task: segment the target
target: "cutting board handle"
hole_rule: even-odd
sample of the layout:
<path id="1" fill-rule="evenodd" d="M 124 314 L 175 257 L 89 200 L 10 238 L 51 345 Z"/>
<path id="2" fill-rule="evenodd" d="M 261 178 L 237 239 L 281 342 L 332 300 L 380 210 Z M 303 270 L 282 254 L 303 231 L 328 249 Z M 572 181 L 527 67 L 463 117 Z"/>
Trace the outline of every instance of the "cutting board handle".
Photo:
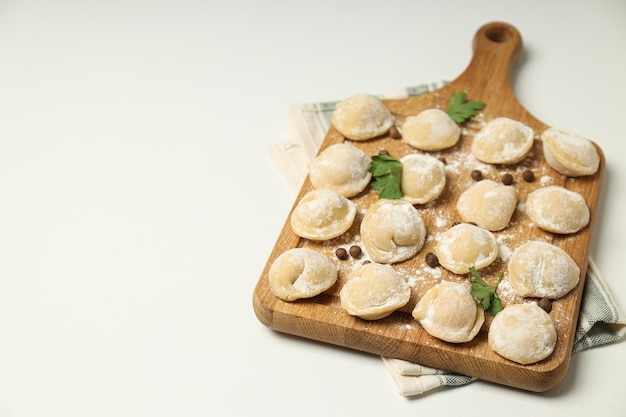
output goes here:
<path id="1" fill-rule="evenodd" d="M 470 63 L 470 67 L 482 64 L 489 66 L 494 66 L 498 69 L 497 73 L 507 77 L 511 69 L 518 59 L 522 50 L 522 39 L 518 30 L 513 26 L 509 24 L 501 22 L 493 22 L 485 25 L 480 28 L 475 35 L 473 41 L 473 58 Z"/>
<path id="2" fill-rule="evenodd" d="M 472 100 L 490 103 L 483 112 L 486 119 L 501 116 L 505 116 L 519 120 L 523 120 L 537 131 L 543 131 L 547 126 L 529 113 L 519 102 L 510 83 L 511 72 L 520 56 L 523 48 L 522 38 L 519 31 L 510 24 L 502 22 L 492 22 L 484 25 L 476 32 L 472 43 L 473 55 L 469 64 L 463 73 L 449 84 L 446 93 L 451 93 L 465 91 Z"/>

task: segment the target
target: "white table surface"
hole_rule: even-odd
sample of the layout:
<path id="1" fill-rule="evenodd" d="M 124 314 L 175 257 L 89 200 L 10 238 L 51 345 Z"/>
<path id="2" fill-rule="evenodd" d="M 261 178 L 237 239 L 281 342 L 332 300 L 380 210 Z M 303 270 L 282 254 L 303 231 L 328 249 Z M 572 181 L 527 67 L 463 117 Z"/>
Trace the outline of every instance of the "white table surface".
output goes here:
<path id="1" fill-rule="evenodd" d="M 485 23 L 499 19 L 515 25 L 522 34 L 525 49 L 512 84 L 522 104 L 542 121 L 593 139 L 605 150 L 608 167 L 592 253 L 622 308 L 626 307 L 624 264 L 626 158 L 624 126 L 626 49 L 626 1 L 597 1 L 319 1 L 111 0 L 1 1 L 0 7 L 0 416 L 343 416 L 446 415 L 485 416 L 485 408 L 506 416 L 589 414 L 615 416 L 624 411 L 622 380 L 626 373 L 625 342 L 604 346 L 574 355 L 566 380 L 553 390 L 539 395 L 483 382 L 433 392 L 415 400 L 401 397 L 378 357 L 279 334 L 264 327 L 252 312 L 252 292 L 292 204 L 294 197 L 267 155 L 267 147 L 285 138 L 286 104 L 340 99 L 357 92 L 384 93 L 406 85 L 456 78 L 470 61 L 472 35 Z"/>

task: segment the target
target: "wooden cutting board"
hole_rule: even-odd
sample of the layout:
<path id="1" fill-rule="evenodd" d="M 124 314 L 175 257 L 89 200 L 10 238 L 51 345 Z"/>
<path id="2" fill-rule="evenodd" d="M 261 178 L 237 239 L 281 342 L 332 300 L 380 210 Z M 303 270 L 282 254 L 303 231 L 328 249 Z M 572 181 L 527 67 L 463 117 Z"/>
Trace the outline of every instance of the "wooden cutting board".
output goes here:
<path id="1" fill-rule="evenodd" d="M 433 250 L 434 239 L 428 239 L 424 248 L 412 259 L 393 265 L 407 280 L 412 288 L 412 299 L 404 308 L 381 320 L 367 321 L 348 315 L 340 306 L 339 293 L 348 273 L 366 258 L 341 261 L 334 255 L 337 248 L 359 244 L 359 224 L 362 216 L 358 215 L 352 228 L 342 236 L 327 242 L 311 242 L 294 234 L 287 219 L 254 291 L 253 302 L 255 314 L 264 325 L 277 331 L 387 357 L 397 358 L 505 385 L 538 392 L 549 390 L 558 384 L 567 373 L 584 284 L 594 223 L 597 216 L 600 190 L 605 168 L 605 159 L 599 147 L 601 162 L 599 170 L 593 176 L 574 178 L 564 176 L 551 169 L 545 161 L 540 141 L 536 140 L 530 155 L 518 164 L 510 166 L 480 166 L 484 177 L 499 181 L 504 173 L 512 173 L 520 201 L 524 202 L 529 192 L 546 185 L 560 185 L 583 195 L 590 209 L 591 221 L 587 227 L 574 235 L 558 235 L 543 231 L 533 225 L 523 211 L 518 209 L 513 216 L 510 227 L 494 234 L 499 241 L 501 254 L 529 239 L 549 241 L 567 251 L 581 269 L 581 279 L 576 288 L 553 304 L 550 314 L 557 328 L 558 340 L 554 352 L 546 359 L 533 365 L 521 365 L 500 357 L 489 348 L 487 338 L 490 314 L 482 331 L 471 342 L 458 344 L 444 342 L 429 335 L 410 314 L 414 306 L 427 289 L 442 280 L 461 282 L 469 280 L 469 276 L 450 273 L 441 267 L 433 268 L 426 265 L 424 255 Z M 449 150 L 428 153 L 446 160 L 448 181 L 446 190 L 433 204 L 416 206 L 425 221 L 428 236 L 435 236 L 461 220 L 454 207 L 459 194 L 472 184 L 471 173 L 477 161 L 469 157 L 471 140 L 485 122 L 501 116 L 520 121 L 531 127 L 539 134 L 549 127 L 529 113 L 517 100 L 510 84 L 509 75 L 522 50 L 522 38 L 515 27 L 495 21 L 480 28 L 473 39 L 473 56 L 467 69 L 454 81 L 431 93 L 409 98 L 383 101 L 401 125 L 406 117 L 432 107 L 446 109 L 451 94 L 466 92 L 468 99 L 487 103 L 482 113 L 465 124 L 459 144 Z M 339 277 L 336 285 L 328 291 L 311 299 L 287 303 L 277 298 L 269 290 L 268 272 L 273 261 L 286 250 L 295 247 L 309 247 L 325 254 L 339 267 Z M 385 148 L 396 160 L 408 153 L 419 152 L 400 140 L 385 136 L 364 142 L 350 142 L 372 156 Z M 500 271 L 505 273 L 499 292 L 504 304 L 533 301 L 520 298 L 512 290 L 506 279 L 506 261 L 499 258 L 492 265 L 481 271 L 481 276 L 493 285 Z M 369 191 L 352 199 L 362 212 L 378 198 L 377 191 Z M 344 138 L 331 126 L 320 150 L 333 144 L 344 142 Z M 307 177 L 296 201 L 314 188 Z M 535 182 L 525 182 L 521 174 L 529 168 L 535 175 Z"/>

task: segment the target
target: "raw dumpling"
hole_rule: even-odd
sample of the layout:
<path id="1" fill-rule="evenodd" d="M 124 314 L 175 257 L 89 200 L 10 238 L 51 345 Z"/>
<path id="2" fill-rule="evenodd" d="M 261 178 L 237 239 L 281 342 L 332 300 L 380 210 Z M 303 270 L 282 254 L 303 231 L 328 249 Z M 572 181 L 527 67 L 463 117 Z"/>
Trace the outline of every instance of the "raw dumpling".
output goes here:
<path id="1" fill-rule="evenodd" d="M 525 158 L 530 151 L 534 142 L 534 130 L 520 122 L 515 120 L 503 117 L 499 117 L 488 122 L 476 135 L 473 140 L 471 148 L 471 153 L 478 159 L 483 162 L 493 164 L 513 164 L 518 162 Z"/>
<path id="2" fill-rule="evenodd" d="M 425 225 L 421 216 L 417 210 L 411 203 L 401 200 L 394 200 L 380 199 L 369 208 L 362 221 L 360 228 L 361 238 L 368 253 L 374 262 L 389 264 L 402 261 L 413 257 L 424 245 L 426 232 Z"/>
<path id="3" fill-rule="evenodd" d="M 387 132 L 395 122 L 395 120 L 390 112 L 384 105 L 381 100 L 374 96 L 365 93 L 361 93 L 349 97 L 338 103 L 332 116 L 331 121 L 332 125 L 345 137 L 356 141 L 360 141 L 370 139 L 381 135 Z"/>
<path id="4" fill-rule="evenodd" d="M 599 167 L 600 159 L 599 153 L 591 141 L 578 135 L 554 128 L 550 128 L 543 132 L 542 137 L 544 154 L 547 162 L 551 167 L 561 174 L 569 176 L 582 176 L 591 175 L 595 173 Z"/>
<path id="5" fill-rule="evenodd" d="M 336 266 L 324 255 L 311 249 L 303 248 L 293 248 L 282 253 L 272 264 L 269 271 L 269 282 L 272 293 L 279 298 L 286 301 L 293 301 L 299 299 L 313 297 L 331 288 L 336 282 L 338 272 Z"/>
<path id="6" fill-rule="evenodd" d="M 440 150 L 454 146 L 458 141 L 460 137 L 461 129 L 445 111 L 433 108 L 424 110 L 415 116 L 407 117 L 402 127 L 402 134 L 405 141 L 410 145 L 418 149 L 428 151 L 433 151 Z"/>
<path id="7" fill-rule="evenodd" d="M 331 189 L 348 198 L 355 196 L 364 190 L 369 183 L 372 175 L 368 170 L 370 165 L 370 159 L 367 154 L 355 146 L 345 143 L 331 145 L 321 152 L 309 165 L 309 173 L 311 182 L 315 188 L 320 189 L 324 188 Z"/>
<path id="8" fill-rule="evenodd" d="M 517 204 L 517 194 L 515 188 L 490 180 L 481 180 L 463 192 L 460 196 L 456 206 L 457 210 L 464 221 L 470 223 L 474 223 L 478 226 L 491 231 L 496 231 L 504 229 L 508 226 Z"/>
<path id="9" fill-rule="evenodd" d="M 497 242 L 493 234 L 489 231 L 480 227 L 466 223 L 462 223 L 454 226 L 441 234 L 436 245 L 435 251 L 440 264 L 445 268 L 452 272 L 459 274 L 466 274 L 472 266 L 479 270 L 488 266 L 495 260 L 498 254 L 498 247 Z"/>
<path id="10" fill-rule="evenodd" d="M 290 218 L 290 222 L 293 230 L 298 236 L 312 240 L 327 240 L 339 236 L 347 231 L 353 223 L 356 216 L 356 206 L 353 202 L 334 191 L 327 189 L 320 189 L 308 192 L 300 201 L 294 209 Z"/>
<path id="11" fill-rule="evenodd" d="M 564 234 L 570 234 L 579 231 L 589 223 L 590 215 L 589 209 L 582 195 L 574 191 L 568 190 L 563 187 L 554 185 L 540 188 L 528 194 L 526 204 L 525 212 L 536 226 L 544 230 L 555 233 Z"/>
<path id="12" fill-rule="evenodd" d="M 580 275 L 580 269 L 567 252 L 552 244 L 541 241 L 530 241 L 523 244 L 514 251 L 509 260 L 508 270 L 511 283 L 517 294 L 523 297 L 531 297 L 555 299 L 563 296 L 577 285 Z"/>
<path id="13" fill-rule="evenodd" d="M 347 283 L 343 286 L 340 292 L 340 299 L 342 307 L 350 314 L 366 320 L 377 320 L 385 317 L 407 304 L 411 296 L 411 291 L 409 286 L 401 275 L 390 266 L 372 263 L 360 266 L 349 274 Z"/>
<path id="14" fill-rule="evenodd" d="M 490 326 L 488 337 L 488 343 L 493 351 L 505 358 L 524 365 L 538 362 L 548 357 L 553 351 L 556 345 L 557 335 L 554 324 L 549 314 L 534 303 L 514 304 L 507 306 L 495 316 Z"/>
<path id="15" fill-rule="evenodd" d="M 480 330 L 485 320 L 483 308 L 478 305 L 466 286 L 458 283 L 444 281 L 429 289 L 419 301 L 411 314 L 430 335 L 451 343 L 463 343 L 472 340 Z"/>
<path id="16" fill-rule="evenodd" d="M 401 186 L 404 199 L 412 204 L 424 204 L 434 200 L 441 194 L 446 184 L 445 164 L 438 159 L 428 155 L 418 154 L 409 154 L 399 159 L 403 165 L 402 169 Z"/>

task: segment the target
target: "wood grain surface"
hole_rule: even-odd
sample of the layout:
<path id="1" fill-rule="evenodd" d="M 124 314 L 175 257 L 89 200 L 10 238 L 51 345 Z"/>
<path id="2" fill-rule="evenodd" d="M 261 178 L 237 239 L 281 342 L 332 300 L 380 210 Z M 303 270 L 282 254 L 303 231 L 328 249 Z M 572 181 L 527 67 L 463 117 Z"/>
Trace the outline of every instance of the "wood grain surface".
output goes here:
<path id="1" fill-rule="evenodd" d="M 518 101 L 510 85 L 510 73 L 522 50 L 522 39 L 517 29 L 507 23 L 493 22 L 480 27 L 473 40 L 473 56 L 466 70 L 452 82 L 431 93 L 404 99 L 383 100 L 401 126 L 407 116 L 415 115 L 426 108 L 447 108 L 450 95 L 465 91 L 469 99 L 487 103 L 482 113 L 464 125 L 461 140 L 451 149 L 428 153 L 446 160 L 447 185 L 442 195 L 432 203 L 415 206 L 423 217 L 427 231 L 426 245 L 414 258 L 392 265 L 412 286 L 412 298 L 406 306 L 388 317 L 377 321 L 367 321 L 348 315 L 340 306 L 339 293 L 348 273 L 367 258 L 338 260 L 334 254 L 337 248 L 360 244 L 359 227 L 364 211 L 378 198 L 378 193 L 369 189 L 352 199 L 360 209 L 351 229 L 342 236 L 326 242 L 311 242 L 294 234 L 287 219 L 253 293 L 253 307 L 258 319 L 266 326 L 277 331 L 383 356 L 402 359 L 530 391 L 546 391 L 557 385 L 567 373 L 584 284 L 594 221 L 598 214 L 599 193 L 605 168 L 605 159 L 597 144 L 601 159 L 600 169 L 593 176 L 574 178 L 564 176 L 551 169 L 545 161 L 540 140 L 536 140 L 529 156 L 515 165 L 498 166 L 479 163 L 470 153 L 471 140 L 485 122 L 503 116 L 520 121 L 533 128 L 538 135 L 550 126 L 532 116 Z M 554 353 L 543 361 L 530 365 L 521 365 L 500 357 L 489 348 L 487 338 L 490 316 L 476 338 L 469 343 L 451 344 L 429 336 L 411 315 L 414 306 L 426 290 L 442 280 L 466 282 L 470 276 L 453 274 L 440 267 L 432 268 L 425 263 L 424 255 L 433 250 L 437 236 L 461 220 L 455 209 L 457 197 L 474 182 L 470 174 L 475 169 L 481 169 L 483 177 L 499 181 L 504 173 L 512 173 L 520 202 L 524 202 L 529 192 L 546 185 L 560 185 L 583 195 L 590 209 L 591 219 L 589 225 L 579 232 L 571 235 L 558 235 L 543 231 L 534 225 L 520 208 L 516 209 L 509 227 L 494 234 L 498 240 L 501 252 L 511 250 L 528 240 L 541 240 L 551 242 L 568 252 L 581 269 L 581 279 L 576 287 L 564 297 L 554 301 L 550 314 L 556 326 L 558 339 Z M 307 300 L 285 302 L 275 297 L 269 289 L 268 271 L 275 258 L 286 250 L 295 247 L 310 247 L 327 255 L 339 267 L 339 277 L 335 286 L 325 293 Z M 364 142 L 350 142 L 372 156 L 384 148 L 397 160 L 407 153 L 420 153 L 403 141 L 383 136 Z M 537 301 L 518 297 L 511 288 L 506 276 L 506 261 L 500 258 L 480 273 L 490 284 L 495 282 L 500 271 L 505 271 L 505 277 L 498 290 L 504 304 Z M 328 132 L 321 149 L 347 140 L 332 127 Z M 307 177 L 295 202 L 313 188 Z M 536 179 L 533 183 L 524 181 L 521 173 L 528 169 L 532 170 Z"/>

